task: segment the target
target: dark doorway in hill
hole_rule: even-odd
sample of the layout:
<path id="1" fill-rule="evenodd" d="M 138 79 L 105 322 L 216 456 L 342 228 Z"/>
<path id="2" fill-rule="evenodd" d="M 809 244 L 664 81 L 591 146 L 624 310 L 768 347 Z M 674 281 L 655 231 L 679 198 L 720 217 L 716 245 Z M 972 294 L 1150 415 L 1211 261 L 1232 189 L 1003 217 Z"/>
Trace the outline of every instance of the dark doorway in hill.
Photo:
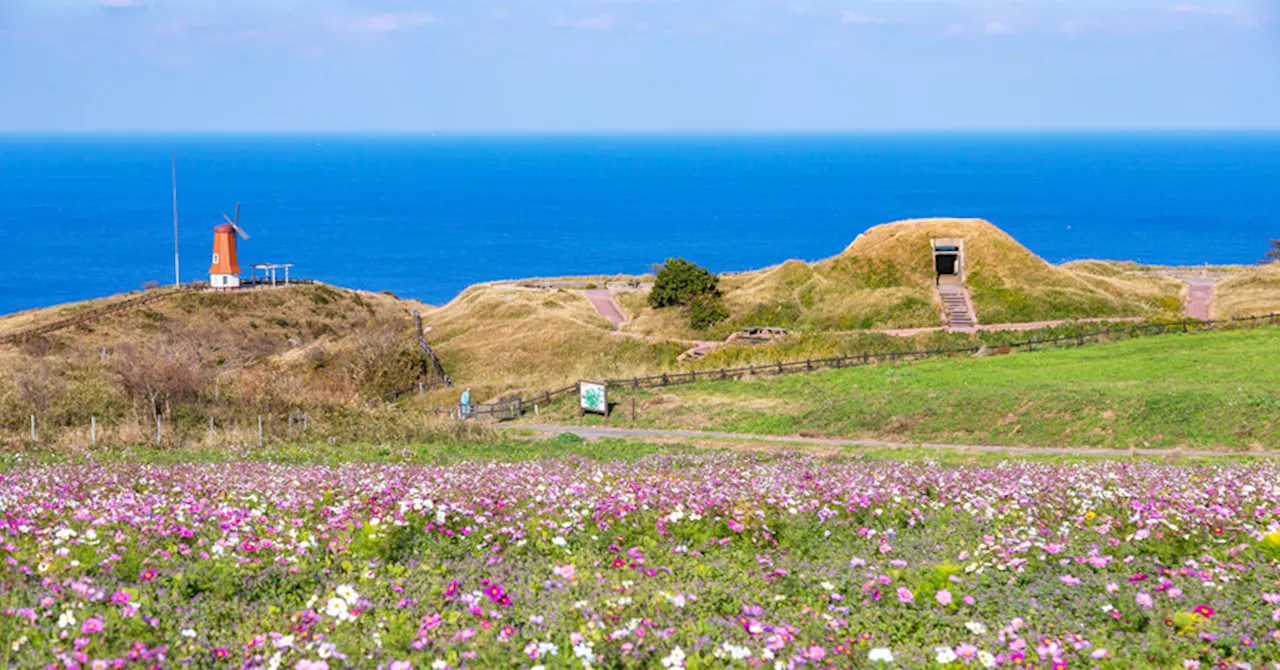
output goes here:
<path id="1" fill-rule="evenodd" d="M 932 252 L 937 285 L 964 285 L 964 250 L 963 239 L 954 238 L 931 239 Z"/>

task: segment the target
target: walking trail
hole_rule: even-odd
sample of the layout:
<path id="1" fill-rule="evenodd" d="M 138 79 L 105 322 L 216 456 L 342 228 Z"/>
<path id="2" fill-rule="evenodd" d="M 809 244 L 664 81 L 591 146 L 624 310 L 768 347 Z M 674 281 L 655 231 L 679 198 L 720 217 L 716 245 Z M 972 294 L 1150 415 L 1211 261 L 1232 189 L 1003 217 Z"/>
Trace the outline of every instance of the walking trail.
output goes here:
<path id="1" fill-rule="evenodd" d="M 1185 317 L 1206 321 L 1210 319 L 1210 307 L 1215 281 L 1206 279 L 1187 279 L 1188 293 L 1185 310 Z"/>
<path id="2" fill-rule="evenodd" d="M 1060 447 L 1018 447 L 1004 446 L 891 442 L 870 440 L 764 435 L 725 432 L 573 426 L 535 424 L 531 425 L 514 425 L 509 428 L 528 430 L 544 434 L 570 433 L 588 440 L 607 438 L 668 438 L 713 439 L 775 443 L 791 445 L 812 445 L 828 447 L 853 447 L 899 449 L 915 449 L 1010 454 L 1041 454 L 1107 456 L 1175 456 L 1192 457 L 1245 456 L 1267 458 L 1280 458 L 1280 452 L 1260 452 L 1193 451 L 1172 449 L 1141 449 L 1135 450 L 1100 448 Z"/>
<path id="3" fill-rule="evenodd" d="M 625 313 L 613 296 L 612 291 L 605 289 L 587 289 L 583 293 L 600 315 L 610 322 L 615 330 L 619 329 L 627 320 Z"/>

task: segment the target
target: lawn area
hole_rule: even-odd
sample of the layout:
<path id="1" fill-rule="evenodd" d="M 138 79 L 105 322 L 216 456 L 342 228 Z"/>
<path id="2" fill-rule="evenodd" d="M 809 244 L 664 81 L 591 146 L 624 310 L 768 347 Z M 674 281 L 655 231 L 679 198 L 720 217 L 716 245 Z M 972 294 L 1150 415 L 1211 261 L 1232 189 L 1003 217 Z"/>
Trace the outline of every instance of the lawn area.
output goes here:
<path id="1" fill-rule="evenodd" d="M 1151 337 L 1089 347 L 976 358 L 950 359 L 737 381 L 712 382 L 640 391 L 613 389 L 610 398 L 618 410 L 608 424 L 775 434 L 797 434 L 895 440 L 1002 445 L 1259 449 L 1280 446 L 1280 328 L 1259 329 Z M 578 421 L 567 401 L 538 416 L 537 421 Z M 637 419 L 630 422 L 631 401 L 636 400 Z M 600 418 L 586 418 L 584 423 L 602 423 Z"/>

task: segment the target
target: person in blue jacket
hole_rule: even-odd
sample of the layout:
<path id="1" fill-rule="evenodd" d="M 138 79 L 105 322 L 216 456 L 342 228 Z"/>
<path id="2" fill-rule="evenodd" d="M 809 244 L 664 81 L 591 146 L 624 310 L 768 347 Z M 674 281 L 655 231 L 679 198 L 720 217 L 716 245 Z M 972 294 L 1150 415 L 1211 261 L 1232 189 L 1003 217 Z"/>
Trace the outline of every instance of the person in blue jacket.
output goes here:
<path id="1" fill-rule="evenodd" d="M 462 418 L 466 418 L 470 416 L 471 412 L 471 388 L 466 388 L 462 394 L 460 402 L 460 414 Z"/>

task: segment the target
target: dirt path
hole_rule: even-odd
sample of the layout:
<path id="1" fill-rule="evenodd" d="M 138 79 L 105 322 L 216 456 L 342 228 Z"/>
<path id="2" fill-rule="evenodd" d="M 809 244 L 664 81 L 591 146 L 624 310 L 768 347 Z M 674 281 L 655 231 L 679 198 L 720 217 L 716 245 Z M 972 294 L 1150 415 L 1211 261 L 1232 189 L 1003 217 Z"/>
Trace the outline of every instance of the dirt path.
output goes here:
<path id="1" fill-rule="evenodd" d="M 1206 321 L 1210 319 L 1210 305 L 1215 284 L 1214 280 L 1198 279 L 1187 279 L 1188 293 L 1184 315 L 1189 318 Z"/>
<path id="2" fill-rule="evenodd" d="M 1014 447 L 1004 446 L 887 442 L 883 441 L 746 434 L 722 432 L 546 425 L 512 425 L 511 429 L 523 429 L 545 434 L 569 433 L 591 440 L 606 438 L 681 438 L 750 441 L 798 445 L 813 445 L 825 447 L 850 447 L 970 451 L 983 453 L 1085 455 L 1096 456 L 1185 456 L 1189 457 L 1244 456 L 1267 458 L 1280 458 L 1280 451 L 1259 453 L 1212 451 L 1195 451 L 1160 449 L 1142 449 L 1134 451 L 1117 449 L 1066 447 Z"/>
<path id="3" fill-rule="evenodd" d="M 600 315 L 610 322 L 615 330 L 619 329 L 628 319 L 621 307 L 615 300 L 611 291 L 604 289 L 587 289 L 583 293 Z"/>

